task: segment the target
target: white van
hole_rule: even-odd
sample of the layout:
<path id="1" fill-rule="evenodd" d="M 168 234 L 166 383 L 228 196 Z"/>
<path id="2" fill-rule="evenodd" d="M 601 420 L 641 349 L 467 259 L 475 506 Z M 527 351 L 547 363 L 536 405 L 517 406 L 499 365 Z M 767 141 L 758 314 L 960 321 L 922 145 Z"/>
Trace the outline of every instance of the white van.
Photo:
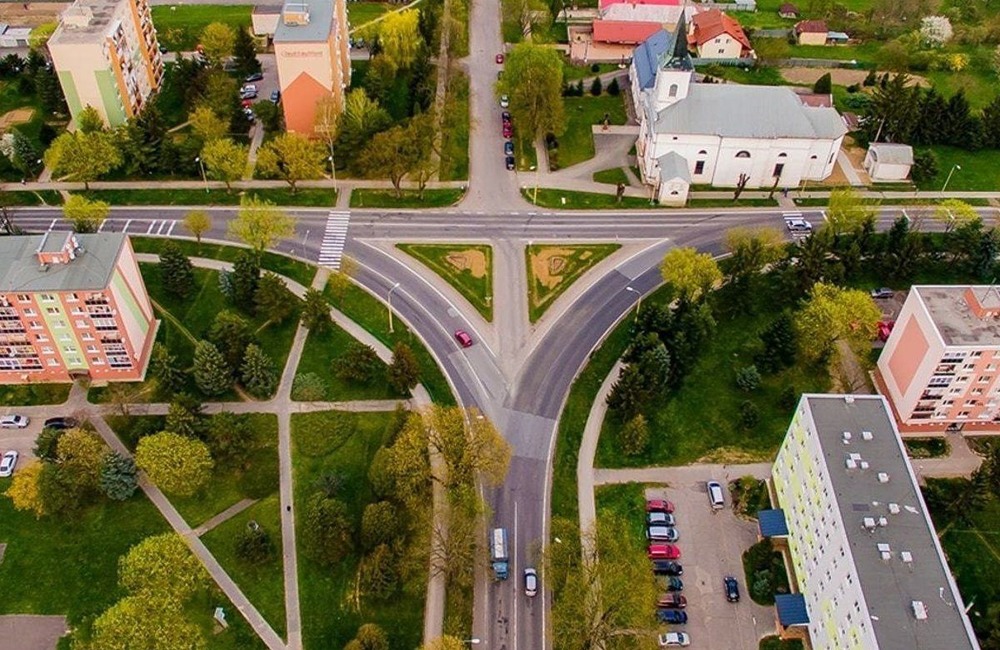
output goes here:
<path id="1" fill-rule="evenodd" d="M 707 491 L 711 506 L 715 510 L 721 509 L 725 507 L 724 493 L 721 484 L 714 480 L 707 481 Z"/>

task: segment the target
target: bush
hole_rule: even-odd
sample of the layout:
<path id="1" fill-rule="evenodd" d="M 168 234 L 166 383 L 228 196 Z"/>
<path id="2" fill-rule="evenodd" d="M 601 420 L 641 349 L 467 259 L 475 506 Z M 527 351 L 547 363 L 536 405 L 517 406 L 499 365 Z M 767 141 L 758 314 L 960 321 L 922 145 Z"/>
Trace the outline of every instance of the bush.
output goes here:
<path id="1" fill-rule="evenodd" d="M 779 396 L 778 403 L 779 407 L 788 410 L 793 409 L 797 404 L 799 400 L 799 395 L 796 389 L 793 385 L 786 385 Z"/>
<path id="2" fill-rule="evenodd" d="M 590 69 L 592 73 L 598 73 L 600 72 L 600 68 L 599 64 L 595 63 L 591 65 Z"/>
<path id="3" fill-rule="evenodd" d="M 645 417 L 641 414 L 637 414 L 628 421 L 622 428 L 619 433 L 619 439 L 622 449 L 626 455 L 633 456 L 641 455 L 648 448 L 649 440 L 649 436 L 648 425 Z"/>
<path id="4" fill-rule="evenodd" d="M 296 376 L 293 381 L 291 396 L 294 401 L 321 401 L 326 398 L 327 390 L 327 384 L 320 376 L 314 373 L 305 373 Z"/>
<path id="5" fill-rule="evenodd" d="M 617 76 L 607 85 L 607 93 L 612 96 L 620 96 L 620 87 Z"/>
<path id="6" fill-rule="evenodd" d="M 755 365 L 749 365 L 738 370 L 736 374 L 736 384 L 739 389 L 745 392 L 751 392 L 759 388 L 761 381 L 761 376 Z"/>
<path id="7" fill-rule="evenodd" d="M 760 418 L 760 413 L 758 408 L 752 401 L 746 400 L 740 406 L 740 422 L 742 427 L 747 430 L 755 428 L 759 422 Z"/>
<path id="8" fill-rule="evenodd" d="M 236 555 L 239 559 L 249 564 L 261 564 L 269 561 L 274 557 L 275 551 L 274 545 L 267 531 L 254 522 L 248 522 L 248 525 L 237 535 Z"/>
<path id="9" fill-rule="evenodd" d="M 933 151 L 927 150 L 915 152 L 913 164 L 911 168 L 911 179 L 916 183 L 921 183 L 933 179 L 939 172 L 939 167 L 937 158 Z"/>
<path id="10" fill-rule="evenodd" d="M 813 92 L 819 94 L 830 94 L 832 91 L 832 78 L 831 73 L 828 72 L 818 78 L 813 87 Z"/>
<path id="11" fill-rule="evenodd" d="M 361 524 L 361 540 L 364 548 L 371 549 L 382 544 L 391 544 L 399 537 L 402 525 L 396 507 L 388 501 L 382 501 L 371 503 L 366 506 L 363 512 Z"/>
<path id="12" fill-rule="evenodd" d="M 595 96 L 600 96 L 603 90 L 602 83 L 600 77 L 595 77 L 591 85 L 590 90 L 591 95 Z"/>
<path id="13" fill-rule="evenodd" d="M 752 546 L 743 554 L 743 562 L 746 580 L 751 598 L 758 604 L 766 606 L 773 605 L 775 594 L 789 593 L 788 579 L 781 553 L 774 550 L 771 540 L 766 538 Z"/>

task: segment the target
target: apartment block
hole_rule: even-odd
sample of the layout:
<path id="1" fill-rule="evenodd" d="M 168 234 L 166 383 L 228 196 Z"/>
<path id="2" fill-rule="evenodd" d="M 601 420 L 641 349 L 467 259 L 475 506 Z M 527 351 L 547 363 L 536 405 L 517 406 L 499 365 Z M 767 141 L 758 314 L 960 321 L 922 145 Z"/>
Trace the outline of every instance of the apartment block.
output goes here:
<path id="1" fill-rule="evenodd" d="M 887 402 L 879 395 L 803 395 L 772 468 L 773 489 L 787 525 L 787 547 L 794 573 L 790 582 L 797 587 L 797 593 L 778 597 L 779 620 L 787 636 L 807 636 L 814 650 L 894 650 L 923 648 L 974 649 L 979 647 L 957 586 L 949 569 Z M 796 620 L 782 619 L 790 612 Z"/>
<path id="2" fill-rule="evenodd" d="M 62 382 L 83 378 L 99 383 L 114 381 L 141 381 L 144 377 L 158 326 L 129 239 L 122 233 L 80 234 L 51 231 L 42 235 L 0 237 L 0 384 Z"/>
<path id="3" fill-rule="evenodd" d="M 332 98 L 335 114 L 343 110 L 345 89 L 350 84 L 351 74 L 346 0 L 307 0 L 299 2 L 289 2 L 284 5 L 276 27 L 273 40 L 285 123 L 288 131 L 310 135 L 316 132 L 317 110 L 320 101 Z"/>
<path id="4" fill-rule="evenodd" d="M 70 110 L 75 119 L 86 106 L 93 106 L 109 126 L 116 126 L 138 114 L 153 93 L 157 92 L 162 83 L 163 66 L 148 0 L 77 0 L 62 14 L 59 26 L 48 42 L 48 48 Z"/>
<path id="5" fill-rule="evenodd" d="M 994 286 L 933 286 L 919 285 L 912 287 L 877 363 L 877 384 L 880 392 L 889 399 L 901 431 L 908 433 L 950 430 L 996 430 L 1000 425 L 1000 294 Z"/>

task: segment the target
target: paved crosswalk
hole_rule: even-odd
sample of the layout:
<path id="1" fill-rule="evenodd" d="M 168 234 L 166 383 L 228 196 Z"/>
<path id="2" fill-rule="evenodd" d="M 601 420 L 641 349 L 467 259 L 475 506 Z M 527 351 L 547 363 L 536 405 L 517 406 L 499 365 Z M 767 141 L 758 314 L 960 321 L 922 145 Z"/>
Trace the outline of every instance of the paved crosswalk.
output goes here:
<path id="1" fill-rule="evenodd" d="M 318 259 L 319 264 L 334 269 L 339 269 L 350 218 L 350 212 L 346 210 L 331 211 L 328 217 Z"/>

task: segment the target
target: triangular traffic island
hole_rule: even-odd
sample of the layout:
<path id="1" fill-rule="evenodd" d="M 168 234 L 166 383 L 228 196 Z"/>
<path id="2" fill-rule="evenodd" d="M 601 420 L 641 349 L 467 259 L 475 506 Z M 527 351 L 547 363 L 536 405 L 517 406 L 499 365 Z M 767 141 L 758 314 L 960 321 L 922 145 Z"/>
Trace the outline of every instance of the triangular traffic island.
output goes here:
<path id="1" fill-rule="evenodd" d="M 587 271 L 620 248 L 619 244 L 576 244 L 528 245 L 525 250 L 528 279 L 528 296 L 529 318 L 532 323 L 537 322 L 552 303 L 581 276 Z"/>
<path id="2" fill-rule="evenodd" d="M 443 244 L 396 244 L 398 248 L 431 269 L 453 287 L 488 321 L 493 321 L 493 288 L 492 247 L 484 244 Z"/>

